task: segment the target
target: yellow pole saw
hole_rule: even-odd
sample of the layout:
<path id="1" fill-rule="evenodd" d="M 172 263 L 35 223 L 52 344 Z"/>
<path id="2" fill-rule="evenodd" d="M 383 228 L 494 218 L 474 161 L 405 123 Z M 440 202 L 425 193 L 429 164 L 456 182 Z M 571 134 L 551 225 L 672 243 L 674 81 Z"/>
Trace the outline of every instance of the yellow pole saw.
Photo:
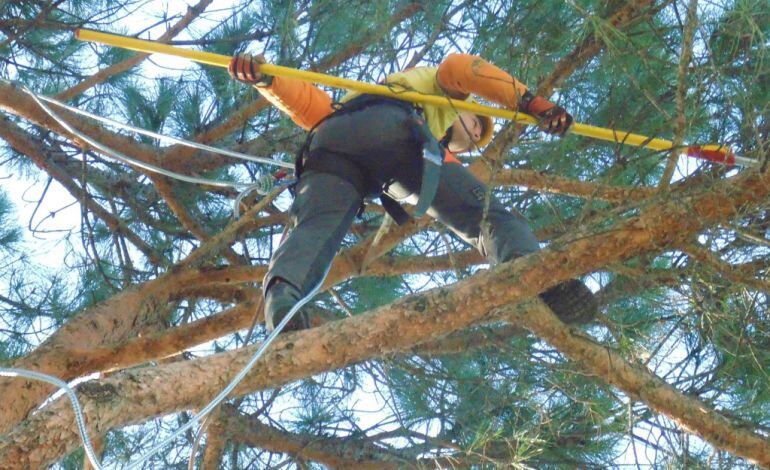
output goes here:
<path id="1" fill-rule="evenodd" d="M 421 94 L 416 92 L 396 92 L 387 87 L 343 78 L 266 63 L 260 65 L 260 71 L 268 75 L 293 78 L 332 87 L 358 91 L 362 93 L 387 96 L 415 103 L 446 107 L 467 111 L 477 114 L 500 118 L 523 124 L 532 125 L 538 124 L 538 120 L 528 114 L 437 96 Z M 147 53 L 159 53 L 188 59 L 199 63 L 227 68 L 231 60 L 229 56 L 171 46 L 167 44 L 85 29 L 79 29 L 74 32 L 77 39 Z M 575 123 L 570 129 L 570 133 L 620 144 L 630 145 L 660 151 L 672 150 L 674 146 L 673 141 L 579 123 Z M 710 144 L 682 147 L 685 155 L 727 165 L 739 164 L 745 166 L 755 165 L 756 161 L 748 158 L 736 156 L 728 146 Z"/>

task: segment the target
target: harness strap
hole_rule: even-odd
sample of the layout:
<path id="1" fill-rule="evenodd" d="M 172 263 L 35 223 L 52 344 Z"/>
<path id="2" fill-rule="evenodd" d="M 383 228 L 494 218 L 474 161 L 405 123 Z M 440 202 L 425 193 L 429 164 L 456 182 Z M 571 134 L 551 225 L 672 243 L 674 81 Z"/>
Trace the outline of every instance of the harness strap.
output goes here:
<path id="1" fill-rule="evenodd" d="M 420 116 L 415 114 L 413 117 L 413 127 L 416 137 L 422 148 L 422 160 L 423 164 L 420 191 L 417 205 L 415 209 L 414 216 L 416 218 L 422 217 L 433 202 L 439 183 L 441 171 L 441 167 L 443 163 L 443 152 L 440 144 L 431 133 L 426 121 Z"/>
<path id="2" fill-rule="evenodd" d="M 395 200 L 386 194 L 382 193 L 379 198 L 384 210 L 399 226 L 402 226 L 408 222 L 410 217 L 409 213 Z"/>
<path id="3" fill-rule="evenodd" d="M 410 103 L 392 98 L 376 95 L 365 94 L 356 97 L 347 102 L 343 103 L 332 113 L 326 116 L 311 129 L 305 142 L 295 160 L 295 173 L 298 179 L 305 168 L 304 159 L 311 144 L 315 129 L 327 119 L 359 111 L 378 104 L 385 104 L 399 107 L 409 112 L 412 118 L 410 122 L 413 135 L 422 148 L 422 173 L 419 197 L 414 213 L 414 217 L 421 217 L 431 205 L 436 193 L 439 184 L 441 168 L 444 159 L 441 145 L 431 132 L 426 121 L 421 115 L 421 109 Z M 347 162 L 343 159 L 338 158 L 324 162 L 325 158 L 316 158 L 312 160 L 312 169 L 347 176 L 358 190 L 365 186 L 360 173 L 352 168 L 335 168 L 342 163 L 343 167 Z M 385 194 L 380 194 L 380 200 L 386 212 L 395 220 L 398 225 L 403 225 L 408 221 L 409 215 L 399 203 Z M 365 190 L 360 192 L 365 195 Z"/>

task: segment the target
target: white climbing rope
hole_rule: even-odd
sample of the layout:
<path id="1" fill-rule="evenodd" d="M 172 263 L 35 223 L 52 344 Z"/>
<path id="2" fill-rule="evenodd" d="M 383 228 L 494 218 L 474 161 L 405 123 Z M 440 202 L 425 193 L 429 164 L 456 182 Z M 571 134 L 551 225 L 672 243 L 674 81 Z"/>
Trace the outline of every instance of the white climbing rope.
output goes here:
<path id="1" fill-rule="evenodd" d="M 198 184 L 231 189 L 247 186 L 242 183 L 235 183 L 194 177 L 174 172 L 130 157 L 95 140 L 77 130 L 52 110 L 38 98 L 38 96 L 25 87 L 22 88 L 44 111 L 67 131 L 78 138 L 87 143 L 92 147 L 122 162 L 144 170 L 149 171 L 182 181 Z"/>
<path id="2" fill-rule="evenodd" d="M 198 423 L 223 401 L 245 377 L 253 368 L 271 344 L 300 309 L 318 293 L 328 275 L 331 265 L 328 266 L 320 280 L 308 294 L 297 302 L 254 353 L 247 363 L 221 392 L 213 399 L 197 414 L 172 434 L 153 447 L 128 466 L 125 470 L 133 470 L 139 468 L 145 462 L 182 434 Z M 102 470 L 103 468 L 96 455 L 86 429 L 84 415 L 74 390 L 65 382 L 55 377 L 30 370 L 10 368 L 0 368 L 0 376 L 16 378 L 20 377 L 48 382 L 58 387 L 66 392 L 72 404 L 76 422 L 86 454 L 92 466 L 97 470 Z"/>
<path id="3" fill-rule="evenodd" d="M 233 212 L 236 219 L 240 217 L 240 204 L 244 197 L 253 191 L 263 196 L 267 194 L 276 186 L 275 179 L 270 175 L 264 175 L 255 182 L 247 183 L 232 182 L 194 177 L 174 172 L 130 157 L 99 142 L 80 132 L 43 102 L 49 102 L 75 113 L 95 119 L 99 121 L 161 140 L 176 143 L 190 147 L 253 162 L 273 165 L 285 168 L 292 168 L 292 164 L 261 157 L 252 156 L 206 145 L 157 133 L 119 122 L 73 107 L 49 97 L 38 95 L 25 86 L 17 83 L 1 80 L 20 89 L 31 97 L 49 116 L 70 133 L 105 154 L 117 160 L 144 170 L 163 175 L 170 178 L 190 183 L 237 190 L 240 192 L 233 202 Z"/>
<path id="4" fill-rule="evenodd" d="M 70 400 L 74 411 L 76 423 L 81 437 L 87 458 L 95 470 L 102 470 L 102 466 L 95 452 L 91 441 L 87 433 L 84 416 L 76 395 L 71 387 L 65 382 L 55 377 L 35 371 L 13 368 L 0 368 L 0 376 L 15 378 L 19 377 L 46 382 L 58 387 L 66 393 Z"/>
<path id="5" fill-rule="evenodd" d="M 179 138 L 158 133 L 134 126 L 116 121 L 69 105 L 53 98 L 43 95 L 35 95 L 41 100 L 50 103 L 74 113 L 88 117 L 115 127 L 131 131 L 136 133 L 154 138 L 162 142 L 173 143 L 197 149 L 257 163 L 261 163 L 291 169 L 295 166 L 291 163 L 279 161 L 263 157 L 259 157 L 215 147 Z"/>
<path id="6" fill-rule="evenodd" d="M 270 334 L 260 346 L 248 362 L 222 391 L 213 399 L 196 415 L 172 434 L 156 445 L 144 454 L 139 457 L 137 461 L 129 465 L 125 470 L 133 470 L 139 468 L 143 463 L 197 423 L 207 415 L 223 401 L 235 388 L 251 370 L 277 336 L 300 309 L 316 295 L 322 286 L 329 272 L 331 264 L 327 268 L 317 285 L 304 297 L 297 302 Z"/>
<path id="7" fill-rule="evenodd" d="M 237 219 L 239 202 L 249 193 L 255 191 L 263 195 L 268 193 L 274 184 L 272 177 L 264 177 L 255 183 L 236 183 L 193 177 L 173 172 L 135 159 L 108 147 L 78 131 L 42 101 L 47 101 L 79 114 L 83 115 L 145 135 L 195 148 L 255 162 L 291 168 L 291 164 L 229 151 L 163 135 L 117 122 L 70 106 L 48 97 L 39 96 L 24 86 L 13 83 L 26 93 L 53 119 L 67 131 L 96 149 L 120 161 L 136 167 L 182 181 L 222 188 L 233 188 L 242 190 L 234 202 L 234 213 Z M 271 344 L 297 312 L 318 293 L 329 272 L 329 266 L 316 286 L 304 297 L 298 301 L 255 352 L 247 363 L 221 392 L 192 419 L 128 466 L 128 470 L 139 468 L 142 464 L 183 433 L 199 422 L 226 398 L 253 368 Z M 74 390 L 65 382 L 55 377 L 34 371 L 12 368 L 0 368 L 0 376 L 43 381 L 57 386 L 67 394 L 72 404 L 75 419 L 88 460 L 96 470 L 102 470 L 103 467 L 95 453 L 85 425 L 85 418 Z"/>

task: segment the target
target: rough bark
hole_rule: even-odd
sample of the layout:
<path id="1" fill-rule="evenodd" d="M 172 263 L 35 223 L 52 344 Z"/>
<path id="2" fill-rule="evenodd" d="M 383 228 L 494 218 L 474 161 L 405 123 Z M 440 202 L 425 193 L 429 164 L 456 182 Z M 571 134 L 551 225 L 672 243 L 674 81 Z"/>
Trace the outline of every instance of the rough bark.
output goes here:
<path id="1" fill-rule="evenodd" d="M 562 177 L 532 170 L 514 169 L 506 169 L 497 173 L 494 182 L 496 186 L 508 186 L 515 185 L 524 186 L 530 189 L 585 198 L 598 199 L 616 203 L 639 202 L 652 196 L 655 191 L 650 188 L 642 187 L 625 187 L 586 182 Z M 474 174 L 484 181 L 489 179 L 489 172 L 484 167 L 475 167 Z"/>
<path id="2" fill-rule="evenodd" d="M 143 301 L 155 305 L 184 297 L 186 291 L 220 283 L 258 282 L 264 275 L 265 266 L 228 267 L 215 269 L 195 268 L 202 261 L 225 248 L 242 233 L 260 224 L 254 220 L 275 222 L 276 218 L 258 219 L 252 216 L 260 211 L 253 210 L 190 255 L 180 266 L 158 279 L 139 286 L 138 291 L 147 294 L 127 304 L 122 293 L 114 301 L 122 307 L 111 313 L 98 309 L 88 312 L 69 323 L 66 329 L 56 333 L 42 346 L 18 362 L 17 367 L 31 367 L 67 380 L 93 371 L 127 366 L 171 354 L 195 345 L 196 340 L 207 341 L 232 332 L 251 321 L 242 317 L 230 324 L 215 325 L 213 320 L 204 321 L 207 326 L 186 341 L 174 338 L 186 331 L 186 326 L 178 332 L 170 333 L 170 340 L 165 344 L 162 336 L 133 340 L 128 339 L 137 332 L 133 329 L 126 329 L 131 322 L 140 324 L 153 315 L 154 309 L 133 309 L 131 305 L 139 306 Z M 326 289 L 357 275 L 392 275 L 453 268 L 449 256 L 402 259 L 383 259 L 373 262 L 361 270 L 363 260 L 370 248 L 371 239 L 345 250 L 336 257 L 324 287 Z M 0 388 L 15 405 L 0 415 L 0 430 L 8 429 L 22 419 L 27 411 L 45 398 L 50 388 L 41 384 L 32 384 L 28 390 L 23 382 L 11 381 L 0 381 Z M 429 225 L 431 221 L 427 217 L 420 220 L 413 220 L 404 226 L 392 229 L 377 245 L 374 258 L 381 256 L 406 237 Z M 463 266 L 484 261 L 476 251 L 466 251 L 454 255 L 456 263 Z M 87 331 L 86 335 L 76 343 L 72 339 L 81 328 Z M 91 318 L 104 315 L 104 320 L 95 325 L 90 322 Z M 163 292 L 161 297 L 154 298 L 154 292 Z M 72 350 L 73 344 L 80 344 L 80 348 Z M 110 327 L 102 332 L 101 324 Z M 149 346 L 152 341 L 160 347 Z M 71 354 L 61 354 L 71 349 Z M 688 185 L 677 186 L 680 190 Z M 143 343 L 143 348 L 135 346 Z"/>
<path id="3" fill-rule="evenodd" d="M 498 266 L 452 286 L 410 296 L 371 312 L 301 332 L 282 336 L 235 392 L 240 395 L 374 358 L 401 352 L 421 342 L 434 340 L 473 324 L 491 311 L 514 305 L 560 282 L 616 262 L 686 244 L 698 231 L 764 203 L 770 194 L 770 177 L 752 170 L 704 189 L 686 191 L 666 204 L 650 206 L 638 215 L 595 234 L 583 234 L 570 243 L 555 243 L 548 249 Z M 729 420 L 695 398 L 680 393 L 642 367 L 627 363 L 621 356 L 567 328 L 549 311 L 542 315 L 513 316 L 521 326 L 530 329 L 587 369 L 663 414 L 716 447 L 739 455 L 759 465 L 770 466 L 770 443 L 767 438 Z M 141 421 L 157 415 L 198 407 L 212 396 L 247 361 L 255 346 L 186 362 L 121 373 L 94 385 L 111 392 L 97 400 L 84 396 L 84 406 L 94 432 Z M 0 441 L 0 460 L 34 466 L 52 462 L 79 443 L 71 425 L 72 412 L 62 398 L 27 421 Z"/>
<path id="4" fill-rule="evenodd" d="M 223 250 L 248 229 L 282 220 L 284 216 L 261 218 L 253 217 L 259 210 L 253 210 L 212 238 L 166 275 L 137 287 L 139 297 L 127 303 L 122 292 L 114 300 L 121 308 L 109 312 L 96 308 L 69 322 L 66 329 L 56 333 L 40 347 L 17 363 L 17 367 L 28 367 L 68 380 L 94 371 L 124 367 L 178 352 L 199 343 L 214 339 L 248 326 L 251 321 L 244 313 L 217 326 L 215 319 L 202 320 L 195 335 L 183 336 L 194 327 L 185 327 L 169 333 L 168 342 L 161 334 L 151 337 L 131 339 L 139 330 L 128 328 L 132 324 L 141 325 L 156 312 L 154 308 L 131 308 L 141 306 L 143 302 L 156 306 L 168 301 L 184 298 L 193 289 L 224 284 L 260 281 L 266 271 L 264 266 L 248 266 L 216 268 L 195 268 L 203 261 Z M 324 287 L 326 289 L 352 277 L 363 275 L 392 275 L 423 272 L 441 269 L 452 269 L 452 261 L 449 256 L 400 259 L 382 259 L 372 262 L 362 271 L 363 261 L 371 246 L 371 239 L 345 250 L 335 259 Z M 0 431 L 9 429 L 21 420 L 28 411 L 48 395 L 50 388 L 45 385 L 0 380 L 0 388 L 14 405 L 0 415 Z M 404 226 L 392 229 L 377 245 L 373 258 L 381 256 L 408 236 L 428 226 L 432 221 L 426 217 L 420 220 L 412 220 Z M 480 254 L 472 250 L 455 254 L 455 262 L 462 266 L 484 262 Z M 95 325 L 89 320 L 97 317 L 103 319 Z M 84 332 L 83 336 L 73 343 L 78 334 Z M 689 186 L 683 184 L 675 187 L 681 189 Z M 268 201 L 263 200 L 258 208 Z"/>
<path id="5" fill-rule="evenodd" d="M 188 256 L 184 269 L 180 265 L 156 279 L 127 289 L 90 308 L 65 324 L 32 352 L 14 362 L 14 367 L 30 369 L 56 376 L 67 381 L 89 371 L 65 352 L 74 347 L 99 347 L 121 342 L 139 333 L 145 324 L 152 321 L 158 313 L 175 295 L 186 287 L 189 277 L 198 275 L 197 266 L 214 254 L 220 252 L 237 238 L 250 219 L 260 212 L 281 191 L 277 190 L 264 198 L 240 219 L 215 236 Z M 0 411 L 0 433 L 8 431 L 51 392 L 51 386 L 37 382 L 3 379 L 0 383 L 0 394 L 8 405 Z M 203 270 L 215 274 L 217 270 Z"/>
<path id="6" fill-rule="evenodd" d="M 201 464 L 201 470 L 218 470 L 228 439 L 229 433 L 222 418 L 225 407 L 229 407 L 232 405 L 225 405 L 221 408 L 214 411 L 208 420 L 208 424 L 205 428 L 206 436 L 206 443 Z M 203 428 L 197 432 L 204 432 Z"/>

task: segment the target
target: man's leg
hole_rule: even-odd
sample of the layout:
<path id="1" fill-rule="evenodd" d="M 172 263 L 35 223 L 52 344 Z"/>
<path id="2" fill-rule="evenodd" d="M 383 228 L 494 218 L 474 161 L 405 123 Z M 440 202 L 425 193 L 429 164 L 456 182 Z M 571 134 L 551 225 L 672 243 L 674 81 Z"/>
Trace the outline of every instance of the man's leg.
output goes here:
<path id="1" fill-rule="evenodd" d="M 539 250 L 539 243 L 523 216 L 508 210 L 495 197 L 491 197 L 487 214 L 486 224 L 482 224 L 484 211 L 486 188 L 468 169 L 457 163 L 445 163 L 442 168 L 441 178 L 437 192 L 428 214 L 443 223 L 462 239 L 478 249 L 491 264 L 503 262 Z M 598 307 L 591 291 L 581 281 L 573 280 L 561 284 L 543 293 L 541 297 L 563 321 L 570 323 L 584 323 L 591 320 L 596 314 Z M 389 187 L 388 192 L 397 199 L 413 194 L 419 190 L 417 179 L 405 174 Z"/>
<path id="2" fill-rule="evenodd" d="M 292 230 L 275 252 L 263 284 L 265 288 L 265 317 L 268 330 L 272 330 L 283 318 L 297 301 L 309 293 L 319 283 L 336 253 L 362 202 L 362 196 L 352 183 L 336 175 L 307 170 L 301 177 L 296 190 L 296 196 L 290 211 Z M 304 321 L 294 319 L 287 326 L 287 330 L 308 327 Z"/>
<path id="3" fill-rule="evenodd" d="M 490 263 L 495 264 L 539 250 L 539 243 L 523 216 L 511 212 L 494 197 L 491 198 L 487 216 L 486 230 L 482 231 L 486 188 L 469 170 L 457 163 L 447 163 L 442 166 L 439 184 L 436 195 L 427 213 L 448 227 L 463 240 L 475 247 L 487 258 Z M 406 174 L 388 187 L 388 193 L 398 201 L 408 196 L 413 199 L 419 188 L 419 172 L 417 178 Z"/>

